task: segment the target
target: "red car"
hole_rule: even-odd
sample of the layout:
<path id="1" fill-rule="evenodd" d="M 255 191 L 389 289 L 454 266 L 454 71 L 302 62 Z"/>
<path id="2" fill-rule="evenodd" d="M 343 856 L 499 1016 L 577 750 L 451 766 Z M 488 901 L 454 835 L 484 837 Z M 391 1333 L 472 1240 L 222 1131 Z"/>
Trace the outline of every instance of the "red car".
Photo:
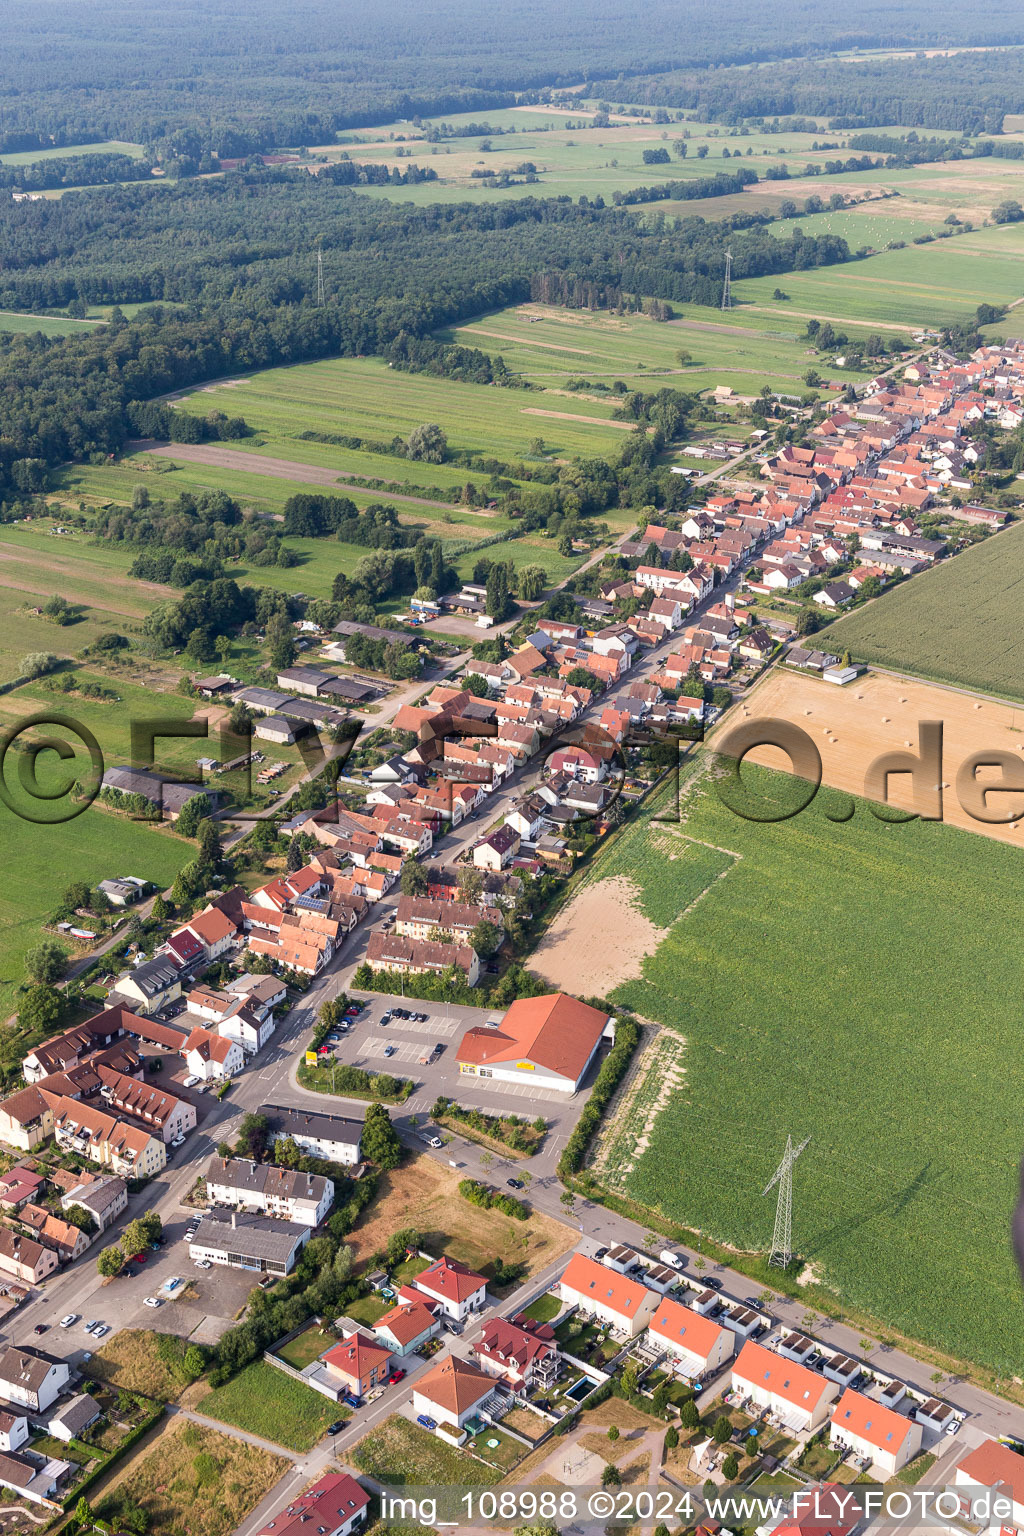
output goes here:
<path id="1" fill-rule="evenodd" d="M 147 1263 L 148 1255 L 144 1253 L 139 1253 L 130 1258 L 129 1262 L 143 1265 Z"/>
<path id="2" fill-rule="evenodd" d="M 389 1384 L 395 1384 L 402 1380 L 406 1374 L 404 1368 L 397 1368 L 389 1375 L 388 1380 Z"/>

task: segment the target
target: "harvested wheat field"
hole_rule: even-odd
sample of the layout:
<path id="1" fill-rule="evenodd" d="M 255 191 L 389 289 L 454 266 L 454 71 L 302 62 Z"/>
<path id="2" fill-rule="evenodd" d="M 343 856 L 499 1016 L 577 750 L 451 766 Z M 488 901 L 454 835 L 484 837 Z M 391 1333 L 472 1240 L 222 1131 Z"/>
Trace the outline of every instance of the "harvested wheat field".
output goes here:
<path id="1" fill-rule="evenodd" d="M 883 753 L 919 754 L 919 724 L 938 721 L 942 727 L 941 773 L 937 778 L 921 773 L 916 785 L 905 771 L 888 776 L 888 803 L 905 811 L 922 813 L 929 808 L 919 791 L 932 792 L 940 785 L 943 822 L 1024 848 L 1022 821 L 1007 822 L 1008 816 L 1024 817 L 1024 791 L 984 795 L 986 814 L 1002 816 L 1002 823 L 982 821 L 965 811 L 963 786 L 958 793 L 957 774 L 965 760 L 978 753 L 993 750 L 1011 755 L 1024 785 L 1024 708 L 976 697 L 937 685 L 870 673 L 841 688 L 818 679 L 775 668 L 739 709 L 730 713 L 711 744 L 718 750 L 737 726 L 750 720 L 773 718 L 792 722 L 809 736 L 821 757 L 823 782 L 862 798 L 880 799 L 868 789 L 868 769 Z M 776 747 L 752 750 L 747 761 L 790 772 L 790 760 Z M 976 773 L 979 789 L 994 785 L 1001 776 L 999 770 L 985 766 Z"/>
<path id="2" fill-rule="evenodd" d="M 643 959 L 656 950 L 668 930 L 657 927 L 642 911 L 636 900 L 637 888 L 627 877 L 621 875 L 586 883 L 557 915 L 532 956 L 529 967 L 554 987 L 577 995 L 604 996 L 621 983 L 640 976 Z"/>

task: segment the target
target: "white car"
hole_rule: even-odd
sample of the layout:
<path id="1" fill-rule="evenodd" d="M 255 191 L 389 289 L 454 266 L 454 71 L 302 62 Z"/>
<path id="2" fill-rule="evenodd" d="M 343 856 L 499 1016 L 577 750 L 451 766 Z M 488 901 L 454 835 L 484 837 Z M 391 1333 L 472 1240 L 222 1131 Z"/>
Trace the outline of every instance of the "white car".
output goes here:
<path id="1" fill-rule="evenodd" d="M 953 1419 L 946 1427 L 944 1432 L 948 1436 L 956 1435 L 959 1431 L 961 1426 L 961 1421 L 957 1419 Z"/>
<path id="2" fill-rule="evenodd" d="M 195 1266 L 203 1270 L 208 1270 L 212 1268 L 212 1261 L 205 1259 L 195 1260 Z"/>
<path id="3" fill-rule="evenodd" d="M 183 1079 L 182 1086 L 185 1088 L 189 1088 L 194 1086 L 202 1080 L 197 1076 L 193 1074 L 190 1074 Z"/>
<path id="4" fill-rule="evenodd" d="M 177 1148 L 183 1145 L 185 1141 L 184 1135 L 180 1135 L 172 1140 L 171 1147 Z"/>
<path id="5" fill-rule="evenodd" d="M 150 1308 L 158 1308 L 163 1304 L 162 1299 L 153 1296 L 149 1296 L 144 1299 L 144 1305 Z"/>
<path id="6" fill-rule="evenodd" d="M 79 1315 L 71 1313 L 62 1318 L 59 1323 L 60 1327 L 65 1329 L 71 1327 L 78 1321 Z"/>
<path id="7" fill-rule="evenodd" d="M 92 1331 L 95 1338 L 102 1338 L 110 1332 L 110 1328 L 106 1325 L 100 1322 Z"/>

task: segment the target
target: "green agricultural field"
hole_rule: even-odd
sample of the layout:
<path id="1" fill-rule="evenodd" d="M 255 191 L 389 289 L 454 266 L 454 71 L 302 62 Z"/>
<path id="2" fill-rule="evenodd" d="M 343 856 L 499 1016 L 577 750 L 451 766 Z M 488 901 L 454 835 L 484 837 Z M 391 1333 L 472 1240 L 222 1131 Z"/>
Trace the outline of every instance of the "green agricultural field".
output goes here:
<path id="1" fill-rule="evenodd" d="M 620 442 L 623 426 L 611 423 L 612 404 L 587 402 L 584 410 L 554 399 L 394 370 L 378 358 L 342 358 L 268 370 L 215 395 L 201 389 L 181 403 L 184 408 L 204 415 L 213 404 L 289 440 L 306 430 L 341 433 L 387 442 L 396 434 L 406 438 L 417 425 L 433 421 L 445 428 L 451 447 L 507 459 L 527 455 L 532 438 L 545 433 L 555 453 L 592 455 L 608 452 Z M 403 464 L 410 479 L 419 479 L 420 464 L 373 456 L 379 474 Z M 302 459 L 301 439 L 289 457 Z"/>
<path id="2" fill-rule="evenodd" d="M 882 324 L 909 332 L 921 326 L 937 326 L 972 315 L 980 303 L 1008 303 L 1020 298 L 1024 287 L 1021 262 L 1024 238 L 1018 225 L 976 230 L 964 235 L 818 269 L 736 282 L 734 292 L 741 311 L 777 315 L 784 311 L 801 318 L 808 316 L 840 323 Z M 790 296 L 785 303 L 771 299 L 777 285 Z"/>
<path id="3" fill-rule="evenodd" d="M 531 303 L 484 316 L 441 335 L 491 351 L 499 351 L 510 368 L 550 390 L 562 388 L 568 378 L 578 377 L 607 386 L 622 378 L 631 388 L 648 389 L 671 387 L 694 393 L 727 383 L 740 394 L 758 394 L 765 383 L 792 393 L 804 391 L 803 374 L 815 363 L 801 334 L 807 322 L 787 314 L 785 305 L 778 306 L 778 321 L 738 310 L 729 312 L 692 305 L 675 305 L 679 319 L 658 323 L 645 316 L 571 310 Z M 602 398 L 584 393 L 566 395 L 563 410 L 589 413 Z M 693 360 L 682 367 L 677 359 L 681 349 L 690 353 Z M 548 440 L 543 422 L 537 431 Z M 850 373 L 853 380 L 868 376 Z"/>
<path id="4" fill-rule="evenodd" d="M 0 311 L 0 332 L 20 334 L 29 334 L 39 332 L 47 336 L 63 336 L 86 332 L 94 328 L 96 322 L 91 320 L 72 319 L 64 316 L 36 315 L 25 313 Z"/>
<path id="5" fill-rule="evenodd" d="M 123 154 L 135 159 L 141 159 L 145 148 L 140 144 L 118 141 L 103 141 L 103 142 L 0 154 L 0 164 L 7 166 L 17 166 L 55 159 L 71 159 L 93 154 Z"/>
<path id="6" fill-rule="evenodd" d="M 31 824 L 0 806 L 0 831 L 4 852 L 4 868 L 0 884 L 0 1019 L 17 1009 L 19 990 L 24 981 L 24 955 L 42 938 L 41 923 L 52 914 L 64 891 L 73 881 L 84 880 L 94 886 L 102 878 L 130 874 L 153 881 L 163 888 L 172 883 L 180 867 L 195 855 L 195 846 L 169 832 L 118 817 L 93 807 L 71 822 L 48 827 Z M 61 702 L 57 707 L 74 716 L 76 710 Z M 5 714 L 2 725 L 7 726 L 10 718 Z"/>
<path id="7" fill-rule="evenodd" d="M 1011 699 L 1024 700 L 1024 641 L 1020 621 L 1020 585 L 1024 575 L 1024 525 L 1018 524 L 940 564 L 830 626 L 821 636 L 831 649 L 848 650 L 859 660 L 869 661 L 941 681 L 973 687 Z"/>
<path id="8" fill-rule="evenodd" d="M 636 903 L 665 936 L 643 963 L 643 979 L 625 982 L 612 996 L 687 1038 L 685 1081 L 655 1122 L 649 1145 L 620 1180 L 626 1194 L 742 1250 L 764 1251 L 771 1239 L 775 1200 L 760 1197 L 789 1136 L 814 1139 L 794 1172 L 794 1248 L 844 1300 L 916 1338 L 1009 1375 L 1024 1372 L 1024 1345 L 1004 1321 L 1020 1308 L 1020 1285 L 1008 1239 L 1022 1145 L 1018 1108 L 1024 1086 L 1014 1003 L 1024 984 L 1024 959 L 1006 937 L 1024 922 L 1021 854 L 984 837 L 931 823 L 884 824 L 861 801 L 849 822 L 828 821 L 824 808 L 837 809 L 829 790 L 804 813 L 774 824 L 743 821 L 723 806 L 705 776 L 684 797 L 682 826 L 651 824 L 668 797 L 640 816 L 600 859 L 594 878 L 625 877 L 636 884 Z M 682 920 L 678 916 L 692 896 L 691 839 L 734 855 L 732 866 Z M 759 793 L 790 797 L 796 781 L 766 770 L 744 769 Z"/>

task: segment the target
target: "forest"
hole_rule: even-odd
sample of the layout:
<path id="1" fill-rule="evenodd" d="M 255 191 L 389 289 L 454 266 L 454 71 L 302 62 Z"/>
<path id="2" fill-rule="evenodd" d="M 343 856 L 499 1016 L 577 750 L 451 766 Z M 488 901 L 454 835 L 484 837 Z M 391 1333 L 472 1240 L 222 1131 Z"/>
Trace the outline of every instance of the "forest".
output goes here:
<path id="1" fill-rule="evenodd" d="M 773 237 L 761 226 L 740 232 L 693 217 L 671 227 L 642 227 L 624 211 L 574 204 L 568 199 L 528 200 L 491 207 L 464 204 L 420 208 L 382 204 L 298 172 L 260 170 L 247 175 L 160 188 L 122 187 L 0 210 L 0 244 L 12 236 L 0 304 L 15 308 L 80 300 L 175 299 L 183 308 L 156 307 L 129 321 L 115 308 L 110 324 L 70 339 L 0 333 L 0 499 L 44 489 L 49 465 L 120 451 L 128 437 L 179 414 L 149 403 L 154 397 L 230 373 L 328 356 L 384 353 L 404 333 L 412 337 L 530 297 L 537 284 L 599 304 L 624 291 L 666 301 L 715 302 L 723 276 L 725 242 L 731 243 L 734 277 L 773 274 L 850 258 L 846 241 L 831 235 Z M 311 300 L 314 234 L 322 239 L 328 303 L 319 308 Z M 245 423 L 216 422 L 213 435 L 244 433 Z"/>
<path id="2" fill-rule="evenodd" d="M 618 95 L 628 91 L 628 100 L 693 111 L 700 120 L 737 124 L 801 115 L 829 118 L 833 130 L 866 129 L 882 123 L 968 133 L 1002 133 L 1004 114 L 1024 111 L 1024 76 L 1020 51 L 963 52 L 947 56 L 847 61 L 784 59 L 768 68 L 708 70 L 695 67 L 621 80 L 603 90 Z M 908 16 L 900 7 L 901 24 Z"/>
<path id="3" fill-rule="evenodd" d="M 790 59 L 840 48 L 1012 43 L 1024 41 L 1021 16 L 999 8 L 967 11 L 952 0 L 906 0 L 897 8 L 872 0 L 854 9 L 830 0 L 808 7 L 797 0 L 782 0 L 770 7 L 742 0 L 721 11 L 687 0 L 651 0 L 638 27 L 613 0 L 592 0 L 583 8 L 513 2 L 482 16 L 471 0 L 441 0 L 428 8 L 384 0 L 372 10 L 333 0 L 224 0 L 213 10 L 201 0 L 181 0 L 175 7 L 148 0 L 133 5 L 129 23 L 117 0 L 3 0 L 4 47 L 0 54 L 0 152 L 113 138 L 149 144 L 164 158 L 197 162 L 206 154 L 237 157 L 279 145 L 329 143 L 338 131 L 423 115 L 494 110 L 511 104 L 514 92 L 764 60 Z M 805 72 L 807 86 L 847 95 L 817 63 Z M 917 99 L 917 68 L 902 72 L 912 104 Z M 773 68 L 763 87 L 783 93 L 785 86 Z M 714 96 L 724 100 L 729 86 L 715 75 Z M 820 110 L 807 104 L 765 111 Z M 905 121 L 890 114 L 874 118 L 878 122 Z"/>

